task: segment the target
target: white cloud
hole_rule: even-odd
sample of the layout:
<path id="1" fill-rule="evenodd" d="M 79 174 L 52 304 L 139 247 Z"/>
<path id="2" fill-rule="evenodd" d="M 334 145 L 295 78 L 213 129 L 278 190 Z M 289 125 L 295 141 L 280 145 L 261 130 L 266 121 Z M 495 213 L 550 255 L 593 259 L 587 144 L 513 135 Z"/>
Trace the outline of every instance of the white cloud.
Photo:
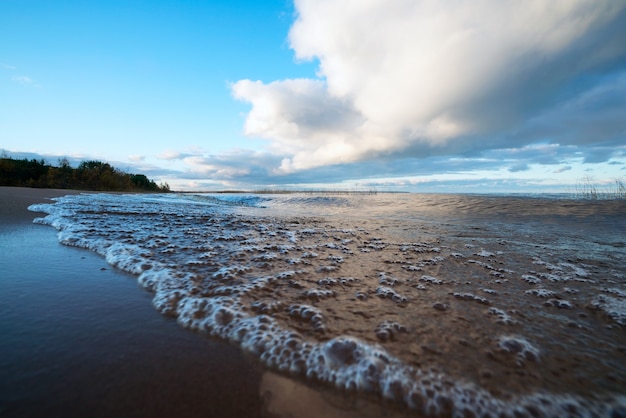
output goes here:
<path id="1" fill-rule="evenodd" d="M 142 162 L 145 160 L 145 156 L 139 155 L 129 155 L 128 158 L 131 161 L 136 163 L 141 162 Z"/>
<path id="2" fill-rule="evenodd" d="M 37 82 L 30 77 L 28 76 L 23 75 L 21 76 L 16 76 L 12 78 L 13 81 L 20 84 L 28 86 L 37 87 L 41 87 Z"/>
<path id="3" fill-rule="evenodd" d="M 252 104 L 245 125 L 245 134 L 269 139 L 271 152 L 285 156 L 276 172 L 287 173 L 332 164 L 350 163 L 391 154 L 406 153 L 419 157 L 465 151 L 523 146 L 538 139 L 515 134 L 522 131 L 526 121 L 559 106 L 562 101 L 589 91 L 600 92 L 601 76 L 623 66 L 626 55 L 625 2 L 609 0 L 477 0 L 473 1 L 357 0 L 296 0 L 297 18 L 290 31 L 289 42 L 299 60 L 319 59 L 319 80 L 283 80 L 267 84 L 245 80 L 232 84 L 234 97 Z M 614 130 L 623 132 L 625 121 Z M 598 137 L 593 141 L 602 142 L 604 138 Z"/>
<path id="4" fill-rule="evenodd" d="M 166 150 L 157 156 L 157 158 L 165 160 L 177 160 L 182 159 L 186 156 L 185 155 L 179 152 L 171 150 Z"/>
<path id="5" fill-rule="evenodd" d="M 14 79 L 12 80 L 21 84 L 32 84 L 33 82 L 33 81 L 30 77 L 26 76 L 16 76 L 11 79 Z"/>
<path id="6" fill-rule="evenodd" d="M 265 84 L 244 79 L 236 83 L 232 87 L 235 98 L 251 102 L 253 106 L 245 122 L 244 131 L 247 135 L 265 138 L 272 141 L 271 149 L 277 153 L 297 155 L 306 149 L 308 155 L 302 162 L 297 159 L 283 162 L 282 169 L 287 172 L 297 169 L 314 167 L 306 161 L 319 159 L 332 163 L 338 163 L 355 161 L 351 155 L 355 134 L 359 131 L 363 121 L 361 116 L 351 108 L 349 103 L 329 95 L 326 90 L 326 84 L 321 80 L 294 79 Z"/>
<path id="7" fill-rule="evenodd" d="M 236 178 L 245 176 L 250 173 L 250 169 L 246 167 L 234 167 L 221 164 L 212 161 L 212 159 L 200 156 L 191 157 L 185 158 L 185 163 L 190 166 L 192 172 L 210 176 L 214 178 L 225 179 Z"/>

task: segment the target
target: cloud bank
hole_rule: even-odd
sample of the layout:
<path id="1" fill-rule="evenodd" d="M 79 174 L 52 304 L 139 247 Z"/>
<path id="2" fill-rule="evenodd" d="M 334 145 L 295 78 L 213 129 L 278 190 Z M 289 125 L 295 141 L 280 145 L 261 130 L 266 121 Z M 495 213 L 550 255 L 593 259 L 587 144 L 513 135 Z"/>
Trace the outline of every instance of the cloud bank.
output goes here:
<path id="1" fill-rule="evenodd" d="M 296 19 L 289 32 L 289 42 L 297 59 L 319 61 L 318 78 L 278 80 L 270 83 L 242 79 L 232 85 L 233 97 L 252 104 L 243 128 L 247 136 L 267 139 L 271 154 L 281 156 L 273 170 L 274 174 L 291 174 L 320 167 L 378 161 L 396 157 L 424 159 L 439 155 L 471 155 L 494 149 L 517 149 L 539 142 L 606 149 L 613 144 L 623 144 L 626 137 L 626 43 L 626 2 L 610 0 L 551 0 L 470 1 L 360 0 L 296 0 Z M 520 160 L 510 171 L 523 171 L 527 163 Z M 590 159 L 609 158 L 611 153 L 591 155 Z"/>

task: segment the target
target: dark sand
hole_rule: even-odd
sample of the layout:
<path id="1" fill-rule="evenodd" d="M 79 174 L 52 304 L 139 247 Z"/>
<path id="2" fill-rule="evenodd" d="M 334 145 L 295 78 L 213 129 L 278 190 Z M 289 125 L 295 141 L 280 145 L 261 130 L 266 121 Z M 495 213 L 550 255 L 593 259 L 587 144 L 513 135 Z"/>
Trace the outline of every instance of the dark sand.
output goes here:
<path id="1" fill-rule="evenodd" d="M 36 214 L 26 209 L 30 204 L 76 192 L 2 187 L 0 191 L 0 312 L 0 417 L 103 416 L 261 416 L 262 404 L 259 396 L 260 370 L 244 358 L 237 348 L 197 336 L 182 329 L 173 320 L 160 316 L 152 307 L 150 294 L 138 288 L 133 277 L 112 269 L 102 258 L 90 252 L 62 246 L 58 243 L 55 229 L 31 223 Z"/>
<path id="2" fill-rule="evenodd" d="M 326 390 L 315 390 L 301 383 L 263 370 L 236 347 L 196 335 L 182 328 L 172 319 L 159 315 L 151 304 L 151 295 L 137 286 L 135 278 L 112 268 L 100 256 L 87 251 L 59 245 L 53 228 L 31 223 L 37 214 L 27 211 L 29 204 L 47 202 L 49 198 L 80 192 L 61 190 L 0 187 L 0 417 L 252 417 L 261 416 L 328 417 L 388 416 L 392 414 L 384 405 L 359 399 L 350 399 Z"/>

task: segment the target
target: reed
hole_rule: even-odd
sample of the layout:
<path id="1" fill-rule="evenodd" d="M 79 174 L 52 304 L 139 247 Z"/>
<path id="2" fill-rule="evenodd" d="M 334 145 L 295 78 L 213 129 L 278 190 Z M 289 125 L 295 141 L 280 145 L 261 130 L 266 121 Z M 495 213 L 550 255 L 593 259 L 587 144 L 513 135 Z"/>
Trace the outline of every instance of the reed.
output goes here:
<path id="1" fill-rule="evenodd" d="M 626 199 L 626 185 L 624 179 L 615 179 L 611 185 L 605 185 L 603 186 L 596 183 L 588 176 L 579 181 L 574 187 L 568 191 L 568 194 L 572 195 L 573 198 L 578 199 L 596 200 L 603 199 L 613 200 L 622 199 Z"/>
<path id="2" fill-rule="evenodd" d="M 252 191 L 251 193 L 256 194 L 315 194 L 338 195 L 355 195 L 362 194 L 373 195 L 378 193 L 378 191 L 374 189 L 363 190 L 355 189 L 350 190 L 348 189 L 278 189 L 269 188 Z"/>

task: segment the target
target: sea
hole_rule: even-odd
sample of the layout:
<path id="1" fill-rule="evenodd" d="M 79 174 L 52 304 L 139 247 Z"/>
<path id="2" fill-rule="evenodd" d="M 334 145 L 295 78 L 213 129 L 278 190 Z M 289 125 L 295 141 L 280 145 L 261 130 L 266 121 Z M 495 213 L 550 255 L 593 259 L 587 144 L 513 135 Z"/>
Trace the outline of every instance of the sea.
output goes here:
<path id="1" fill-rule="evenodd" d="M 48 214 L 34 222 L 56 227 L 60 244 L 94 250 L 115 267 L 136 276 L 138 284 L 153 295 L 153 307 L 193 332 L 233 343 L 271 371 L 342 392 L 373 397 L 424 416 L 550 417 L 569 416 L 626 417 L 626 200 L 582 200 L 560 195 L 496 195 L 335 192 L 331 193 L 224 194 L 212 193 L 128 194 L 82 194 L 57 198 L 53 203 L 32 205 L 29 210 Z"/>

